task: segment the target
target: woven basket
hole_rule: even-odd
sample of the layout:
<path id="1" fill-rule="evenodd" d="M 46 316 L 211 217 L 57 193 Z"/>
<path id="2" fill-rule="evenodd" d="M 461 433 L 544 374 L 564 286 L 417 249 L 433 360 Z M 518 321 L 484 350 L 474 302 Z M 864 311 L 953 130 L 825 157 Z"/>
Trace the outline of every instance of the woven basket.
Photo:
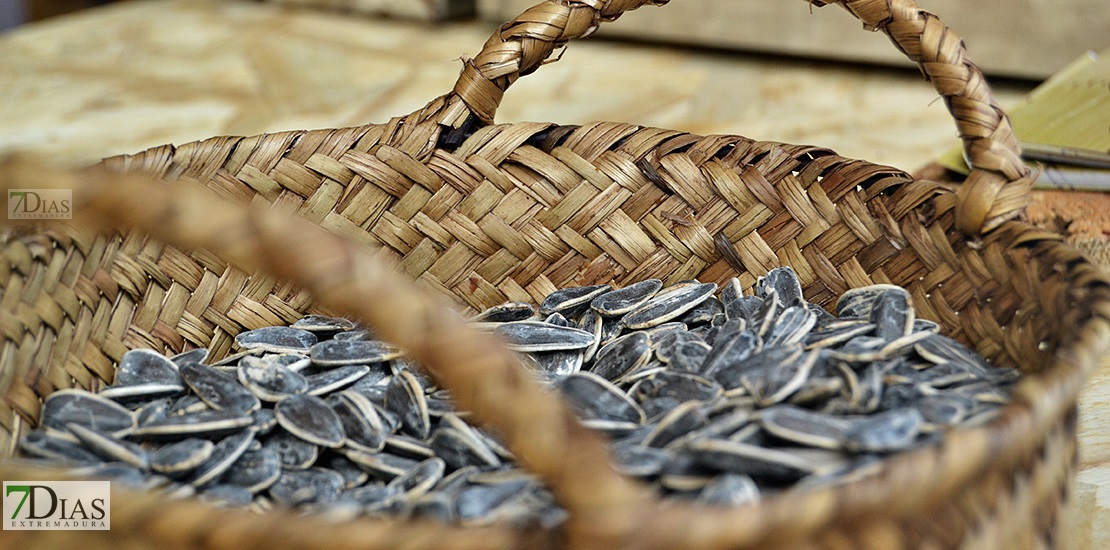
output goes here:
<path id="1" fill-rule="evenodd" d="M 0 440 L 11 457 L 18 437 L 37 423 L 43 398 L 61 387 L 96 388 L 112 380 L 114 365 L 126 350 L 144 345 L 171 352 L 202 345 L 224 355 L 240 330 L 294 321 L 307 311 L 355 315 L 424 364 L 479 421 L 500 433 L 521 462 L 551 487 L 571 518 L 557 531 L 361 519 L 334 521 L 279 511 L 261 516 L 136 492 L 112 490 L 112 531 L 7 531 L 0 545 L 23 548 L 538 548 L 1019 548 L 1051 546 L 1076 463 L 1076 399 L 1084 381 L 1110 346 L 1110 281 L 1057 235 L 1020 222 L 1031 184 L 1009 125 L 957 36 L 910 0 L 844 0 L 840 2 L 868 27 L 886 32 L 937 88 L 956 121 L 974 172 L 958 187 L 914 179 L 898 169 L 840 157 L 826 149 L 607 123 L 575 127 L 541 123 L 491 124 L 507 86 L 545 62 L 556 48 L 630 9 L 667 0 L 562 0 L 540 4 L 498 30 L 476 58 L 467 61 L 453 91 L 407 117 L 355 128 L 220 138 L 107 159 L 96 169 L 79 174 L 46 172 L 11 163 L 0 170 L 2 187 L 72 187 L 76 215 L 100 230 L 127 229 L 102 236 L 58 224 L 7 229 L 1 266 Z M 919 312 L 999 365 L 1016 366 L 1026 374 L 1004 412 L 989 425 L 955 431 L 940 444 L 894 457 L 874 476 L 839 486 L 786 494 L 735 510 L 664 501 L 612 470 L 601 438 L 580 426 L 560 401 L 539 388 L 502 347 L 443 312 L 449 301 L 479 308 L 507 300 L 535 301 L 556 287 L 604 282 L 623 284 L 651 277 L 723 282 L 736 274 L 750 288 L 756 276 L 781 264 L 795 268 L 811 300 L 829 307 L 846 288 L 886 281 L 910 288 Z M 56 475 L 10 460 L 0 463 L 0 478 L 50 478 Z M 152 185 L 151 176 L 178 184 Z"/>

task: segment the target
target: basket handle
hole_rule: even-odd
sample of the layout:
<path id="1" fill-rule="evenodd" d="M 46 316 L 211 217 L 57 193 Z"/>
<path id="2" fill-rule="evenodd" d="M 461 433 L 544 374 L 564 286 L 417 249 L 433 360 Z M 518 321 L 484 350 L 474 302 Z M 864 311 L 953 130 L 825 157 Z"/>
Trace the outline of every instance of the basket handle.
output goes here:
<path id="1" fill-rule="evenodd" d="M 543 390 L 530 373 L 494 334 L 479 331 L 451 308 L 449 301 L 403 277 L 375 250 L 332 233 L 304 219 L 259 203 L 235 204 L 192 182 L 166 185 L 145 175 L 115 172 L 100 165 L 78 172 L 46 169 L 25 159 L 0 159 L 0 194 L 33 183 L 36 188 L 72 189 L 74 221 L 106 233 L 135 230 L 183 250 L 204 249 L 249 272 L 269 274 L 309 291 L 317 304 L 364 322 L 378 335 L 401 348 L 452 393 L 454 401 L 500 435 L 522 465 L 543 479 L 570 514 L 565 533 L 573 538 L 605 537 L 623 517 L 616 512 L 650 503 L 648 490 L 611 469 L 607 446 L 599 434 L 586 428 L 555 393 Z"/>
<path id="2" fill-rule="evenodd" d="M 980 235 L 1021 214 L 1031 199 L 1030 169 L 1021 161 L 1019 145 L 1007 117 L 995 101 L 980 69 L 967 58 L 963 41 L 935 15 L 919 8 L 913 0 L 808 0 L 817 7 L 837 2 L 864 23 L 866 29 L 884 31 L 904 55 L 915 62 L 943 99 L 956 124 L 971 172 L 956 191 L 955 227 L 968 236 Z M 664 5 L 670 0 L 545 0 L 497 29 L 474 58 L 467 61 L 451 92 L 427 105 L 417 117 L 457 129 L 471 115 L 483 124 L 491 124 L 506 89 L 520 77 L 530 73 L 549 61 L 552 54 L 571 40 L 591 35 L 601 23 L 614 20 L 625 12 L 647 5 Z"/>

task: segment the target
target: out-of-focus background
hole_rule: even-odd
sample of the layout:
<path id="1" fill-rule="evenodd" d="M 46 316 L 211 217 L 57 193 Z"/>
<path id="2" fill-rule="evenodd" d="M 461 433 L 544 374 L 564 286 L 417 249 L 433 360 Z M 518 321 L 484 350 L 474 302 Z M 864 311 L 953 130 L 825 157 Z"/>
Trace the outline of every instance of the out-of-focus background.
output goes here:
<path id="1" fill-rule="evenodd" d="M 452 87 L 464 57 L 474 55 L 492 31 L 536 0 L 0 0 L 0 154 L 22 151 L 56 163 L 87 164 L 106 156 L 221 135 L 360 125 L 410 113 Z M 500 122 L 551 121 L 568 124 L 612 120 L 703 133 L 725 133 L 833 148 L 840 154 L 941 177 L 957 177 L 960 161 L 954 125 L 932 89 L 881 33 L 867 32 L 840 7 L 810 8 L 804 0 L 675 0 L 665 7 L 641 9 L 603 27 L 595 38 L 570 45 L 561 59 L 514 84 L 497 115 Z M 918 0 L 922 7 L 938 14 L 961 35 L 1011 118 L 1042 179 L 1029 218 L 1064 233 L 1095 260 L 1110 267 L 1110 51 L 1110 10 L 1105 0 Z M 1110 368 L 1102 371 L 1084 397 L 1081 420 L 1082 464 L 1063 548 L 1110 549 Z"/>

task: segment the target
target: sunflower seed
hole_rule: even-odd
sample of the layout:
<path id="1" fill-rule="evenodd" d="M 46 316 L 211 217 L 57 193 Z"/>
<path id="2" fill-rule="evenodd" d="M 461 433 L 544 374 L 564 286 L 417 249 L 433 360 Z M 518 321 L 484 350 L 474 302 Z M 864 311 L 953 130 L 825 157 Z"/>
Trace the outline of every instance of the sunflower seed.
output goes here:
<path id="1" fill-rule="evenodd" d="M 617 380 L 644 366 L 651 357 L 652 353 L 649 337 L 639 331 L 615 340 L 599 350 L 591 372 L 611 381 Z"/>
<path id="2" fill-rule="evenodd" d="M 304 377 L 283 365 L 275 363 L 269 363 L 254 357 L 248 357 L 241 360 L 237 373 L 239 382 L 260 400 L 268 402 L 276 402 L 290 396 L 305 393 L 309 385 Z"/>
<path id="3" fill-rule="evenodd" d="M 59 390 L 50 395 L 43 404 L 41 418 L 42 426 L 65 431 L 68 424 L 77 424 L 98 431 L 115 435 L 123 435 L 135 429 L 136 420 L 132 412 L 112 400 L 81 390 Z"/>
<path id="4" fill-rule="evenodd" d="M 344 484 L 344 479 L 339 473 L 322 468 L 312 468 L 304 470 L 289 470 L 283 471 L 280 477 L 269 487 L 268 492 L 275 502 L 287 506 L 294 506 L 308 504 L 327 503 L 337 499 Z"/>
<path id="5" fill-rule="evenodd" d="M 796 481 L 807 475 L 814 473 L 815 469 L 811 463 L 791 453 L 727 440 L 709 439 L 690 443 L 687 447 L 690 456 L 696 464 L 724 473 L 745 474 L 757 479 L 763 478 L 779 482 Z"/>
<path id="6" fill-rule="evenodd" d="M 300 438 L 282 429 L 270 434 L 263 442 L 262 450 L 272 452 L 278 456 L 282 467 L 286 469 L 306 469 L 314 463 L 319 455 L 319 447 Z"/>
<path id="7" fill-rule="evenodd" d="M 650 300 L 662 287 L 662 282 L 657 279 L 648 279 L 614 290 L 609 291 L 594 298 L 590 305 L 592 309 L 598 311 L 601 315 L 611 317 L 623 315 L 628 313 Z"/>
<path id="8" fill-rule="evenodd" d="M 364 395 L 352 390 L 345 390 L 329 397 L 327 401 L 341 422 L 343 430 L 347 438 L 347 445 L 355 447 L 368 452 L 376 452 L 383 449 L 389 432 L 374 403 Z"/>
<path id="9" fill-rule="evenodd" d="M 246 350 L 258 350 L 276 353 L 303 353 L 316 344 L 318 339 L 316 335 L 310 332 L 296 328 L 275 326 L 262 328 L 248 331 L 239 334 L 235 337 L 235 341 L 239 348 Z"/>
<path id="10" fill-rule="evenodd" d="M 361 364 L 362 365 L 392 360 L 401 356 L 401 352 L 395 348 L 383 342 L 370 340 L 333 340 L 324 341 L 312 346 L 308 354 L 314 364 L 323 367 L 328 367 Z"/>
<path id="11" fill-rule="evenodd" d="M 307 315 L 290 326 L 290 327 L 311 332 L 329 332 L 348 331 L 356 328 L 356 324 L 350 320 L 342 318 L 329 317 L 320 315 Z"/>
<path id="12" fill-rule="evenodd" d="M 190 484 L 196 487 L 202 487 L 214 481 L 226 472 L 231 466 L 246 450 L 249 444 L 253 441 L 254 433 L 248 429 L 239 433 L 225 437 L 216 443 L 209 458 L 192 472 L 189 480 Z"/>
<path id="13" fill-rule="evenodd" d="M 584 420 L 612 420 L 640 424 L 645 420 L 643 412 L 637 404 L 617 387 L 594 373 L 579 372 L 570 375 L 558 382 L 556 387 L 572 407 L 576 409 Z"/>
<path id="14" fill-rule="evenodd" d="M 712 296 L 718 286 L 712 282 L 703 284 L 675 285 L 658 293 L 651 299 L 624 315 L 620 323 L 629 329 L 643 329 L 650 328 L 675 319 L 698 305 Z"/>
<path id="15" fill-rule="evenodd" d="M 99 457 L 76 442 L 65 438 L 50 431 L 39 429 L 27 433 L 20 439 L 20 448 L 27 453 L 34 456 L 63 463 L 80 464 L 95 464 L 101 461 Z"/>
<path id="16" fill-rule="evenodd" d="M 149 467 L 149 461 L 148 454 L 142 447 L 135 443 L 117 438 L 105 433 L 94 430 L 75 423 L 67 424 L 67 429 L 89 450 L 106 460 L 110 461 L 114 460 L 126 463 L 144 470 Z"/>
<path id="17" fill-rule="evenodd" d="M 557 312 L 564 312 L 589 303 L 595 298 L 611 290 L 610 284 L 565 288 L 557 290 L 546 296 L 539 306 L 538 313 L 544 316 Z"/>
<path id="18" fill-rule="evenodd" d="M 756 294 L 765 299 L 772 296 L 778 303 L 778 309 L 784 309 L 797 306 L 802 302 L 803 297 L 801 283 L 793 270 L 788 266 L 770 270 L 766 275 L 758 279 L 756 285 Z"/>
<path id="19" fill-rule="evenodd" d="M 313 396 L 325 395 L 349 386 L 353 384 L 371 372 L 371 367 L 367 365 L 346 365 L 304 377 L 308 386 L 306 393 Z"/>
<path id="20" fill-rule="evenodd" d="M 852 426 L 850 422 L 837 416 L 817 413 L 799 407 L 788 405 L 778 405 L 763 410 L 759 415 L 759 422 L 766 431 L 775 436 L 794 443 L 829 449 L 839 449 L 844 446 L 847 433 Z"/>
<path id="21" fill-rule="evenodd" d="M 241 385 L 236 378 L 210 367 L 196 363 L 190 363 L 180 367 L 180 373 L 185 382 L 196 394 L 203 401 L 213 409 L 235 411 L 246 413 L 256 410 L 261 406 L 259 399 L 249 390 Z"/>
<path id="22" fill-rule="evenodd" d="M 697 498 L 699 502 L 710 505 L 723 506 L 739 506 L 758 502 L 760 498 L 760 493 L 756 482 L 749 476 L 741 474 L 725 474 L 718 476 L 702 489 Z"/>
<path id="23" fill-rule="evenodd" d="M 471 321 L 478 322 L 501 323 L 527 320 L 535 313 L 535 308 L 530 304 L 522 302 L 510 302 L 503 304 L 493 306 L 472 317 Z"/>
<path id="24" fill-rule="evenodd" d="M 117 368 L 115 384 L 120 385 L 161 384 L 181 387 L 183 383 L 178 373 L 178 366 L 170 359 L 152 350 L 146 349 L 134 349 L 124 353 Z"/>
<path id="25" fill-rule="evenodd" d="M 278 402 L 274 409 L 278 424 L 288 432 L 305 441 L 319 446 L 333 448 L 341 446 L 346 439 L 341 420 L 322 398 L 310 395 L 295 395 Z"/>
<path id="26" fill-rule="evenodd" d="M 593 342 L 594 334 L 576 328 L 559 326 L 537 321 L 520 321 L 522 322 L 506 323 L 495 328 L 494 333 L 506 340 L 508 349 L 519 352 L 541 352 L 565 350 L 580 350 L 589 347 Z"/>
<path id="27" fill-rule="evenodd" d="M 616 289 L 602 285 L 554 290 L 538 308 L 520 302 L 494 306 L 471 318 L 472 323 L 509 341 L 540 380 L 569 404 L 584 425 L 609 437 L 615 468 L 662 491 L 712 505 L 741 506 L 769 494 L 825 486 L 873 474 L 887 455 L 938 442 L 951 427 L 981 425 L 995 418 L 1019 377 L 1017 370 L 996 369 L 961 343 L 941 335 L 939 324 L 915 318 L 909 292 L 886 284 L 850 290 L 837 302 L 838 317 L 804 299 L 798 275 L 784 267 L 755 280 L 754 296 L 744 296 L 740 279 L 732 278 L 714 298 L 715 285 L 686 279 L 665 288 L 655 279 Z M 196 496 L 220 506 L 245 505 L 259 513 L 284 504 L 329 520 L 396 516 L 458 522 L 465 526 L 517 525 L 558 527 L 567 517 L 538 479 L 516 467 L 514 457 L 497 439 L 470 424 L 471 418 L 422 368 L 364 328 L 345 319 L 308 315 L 292 326 L 247 331 L 236 339 L 242 350 L 206 367 L 207 351 L 201 348 L 167 359 L 147 349 L 125 353 L 113 384 L 96 395 L 73 390 L 58 392 L 42 408 L 42 428 L 23 434 L 18 447 L 27 455 L 76 466 L 75 473 L 103 475 L 133 487 L 163 491 L 170 499 Z"/>
<path id="28" fill-rule="evenodd" d="M 152 470 L 159 473 L 174 476 L 181 476 L 189 473 L 211 458 L 215 447 L 212 441 L 204 439 L 190 438 L 163 446 L 149 456 L 149 465 Z"/>
<path id="29" fill-rule="evenodd" d="M 852 426 L 846 433 L 846 447 L 850 450 L 869 452 L 890 452 L 904 450 L 911 444 L 921 430 L 923 418 L 919 410 L 908 408 L 887 411 L 853 421 Z"/>

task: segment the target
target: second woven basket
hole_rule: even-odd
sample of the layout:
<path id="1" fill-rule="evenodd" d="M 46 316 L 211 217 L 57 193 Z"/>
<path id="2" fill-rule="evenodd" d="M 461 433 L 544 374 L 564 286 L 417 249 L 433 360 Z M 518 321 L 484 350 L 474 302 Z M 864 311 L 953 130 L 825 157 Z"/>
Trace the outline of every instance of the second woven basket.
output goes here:
<path id="1" fill-rule="evenodd" d="M 499 432 L 522 464 L 543 479 L 571 515 L 557 532 L 501 526 L 470 528 L 417 521 L 347 520 L 331 522 L 281 511 L 259 516 L 131 491 L 113 491 L 112 532 L 8 531 L 2 543 L 13 547 L 304 548 L 860 548 L 1035 548 L 1051 546 L 1076 463 L 1076 400 L 1083 383 L 1110 347 L 1110 281 L 1057 235 L 1020 222 L 1031 184 L 1008 122 L 957 36 L 910 0 L 842 0 L 867 27 L 884 31 L 932 82 L 955 118 L 973 173 L 958 187 L 914 179 L 898 169 L 840 157 L 828 149 L 609 123 L 569 126 L 541 123 L 492 124 L 505 89 L 546 61 L 558 47 L 633 8 L 666 0 L 547 1 L 501 27 L 466 66 L 452 91 L 415 113 L 381 125 L 212 139 L 107 159 L 100 168 L 74 176 L 10 164 L 0 168 L 2 187 L 72 187 L 75 214 L 103 236 L 60 225 L 5 230 L 0 268 L 0 440 L 11 457 L 18 437 L 36 425 L 45 396 L 65 387 L 96 388 L 111 381 L 122 353 L 142 345 L 172 352 L 202 345 L 223 356 L 241 330 L 291 322 L 310 311 L 353 315 L 408 351 L 481 422 Z M 443 313 L 449 301 L 479 308 L 509 300 L 536 301 L 557 287 L 608 282 L 620 285 L 651 277 L 722 282 L 737 274 L 749 290 L 758 275 L 783 264 L 795 268 L 811 301 L 828 307 L 848 288 L 880 282 L 908 287 L 920 314 L 995 362 L 1026 373 L 1009 406 L 989 425 L 955 431 L 943 443 L 894 457 L 874 476 L 833 487 L 787 494 L 735 510 L 662 502 L 610 468 L 602 439 L 582 427 L 558 399 L 540 389 L 499 344 Z M 57 475 L 8 461 L 0 463 L 3 480 Z M 151 176 L 178 183 L 151 186 Z"/>

